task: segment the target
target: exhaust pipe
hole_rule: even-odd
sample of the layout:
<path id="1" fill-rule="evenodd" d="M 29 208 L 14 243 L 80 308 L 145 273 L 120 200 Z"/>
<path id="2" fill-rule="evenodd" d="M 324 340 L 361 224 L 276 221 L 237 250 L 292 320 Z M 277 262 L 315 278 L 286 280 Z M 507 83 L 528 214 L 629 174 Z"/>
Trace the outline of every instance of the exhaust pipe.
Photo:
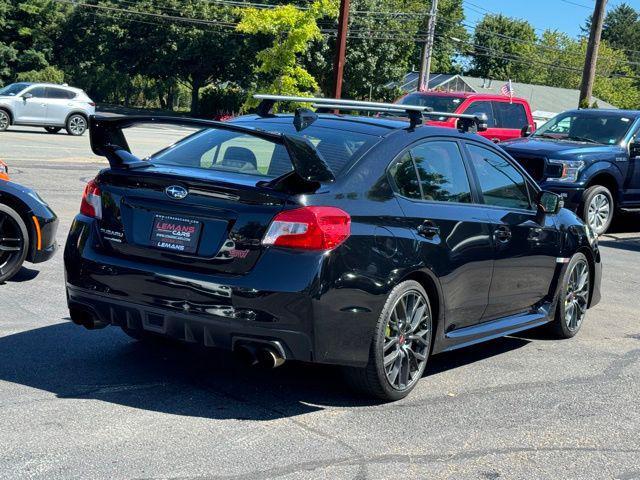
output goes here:
<path id="1" fill-rule="evenodd" d="M 241 363 L 248 366 L 255 366 L 260 363 L 257 356 L 257 350 L 253 345 L 249 344 L 239 344 L 233 351 L 234 354 L 237 360 Z"/>
<path id="2" fill-rule="evenodd" d="M 70 310 L 70 317 L 73 323 L 77 325 L 84 326 L 86 329 L 91 330 L 98 329 L 106 327 L 106 325 L 95 317 L 92 312 L 82 308 L 72 307 Z"/>
<path id="3" fill-rule="evenodd" d="M 277 368 L 285 363 L 285 359 L 276 349 L 269 347 L 264 347 L 259 350 L 257 358 L 261 366 L 270 369 Z"/>

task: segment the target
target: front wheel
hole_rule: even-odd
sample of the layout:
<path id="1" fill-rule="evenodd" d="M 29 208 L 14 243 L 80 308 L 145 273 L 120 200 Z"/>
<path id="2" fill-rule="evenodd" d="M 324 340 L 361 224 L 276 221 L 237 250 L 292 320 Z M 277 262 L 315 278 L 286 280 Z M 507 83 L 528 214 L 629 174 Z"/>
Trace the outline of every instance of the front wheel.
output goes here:
<path id="1" fill-rule="evenodd" d="M 595 185 L 586 190 L 583 197 L 584 198 L 582 210 L 582 219 L 589 224 L 593 232 L 597 235 L 605 234 L 612 222 L 614 213 L 615 206 L 612 194 L 605 186 Z"/>
<path id="2" fill-rule="evenodd" d="M 0 284 L 14 276 L 20 269 L 27 255 L 29 244 L 29 239 L 26 225 L 20 216 L 16 211 L 5 205 L 0 204 Z"/>
<path id="3" fill-rule="evenodd" d="M 0 110 L 0 132 L 5 131 L 7 130 L 11 123 L 9 115 L 5 110 Z"/>
<path id="4" fill-rule="evenodd" d="M 406 397 L 423 375 L 431 349 L 433 319 L 428 295 L 418 282 L 410 280 L 397 285 L 390 293 L 376 325 L 367 365 L 362 368 L 348 367 L 345 372 L 352 387 L 368 395 L 387 401 L 394 401 Z"/>
<path id="5" fill-rule="evenodd" d="M 581 328 L 589 304 L 590 294 L 590 270 L 587 258 L 581 253 L 577 253 L 571 258 L 564 275 L 558 300 L 558 304 L 554 320 L 550 325 L 552 332 L 559 338 L 565 339 L 575 336 Z"/>
<path id="6" fill-rule="evenodd" d="M 66 129 L 69 135 L 76 136 L 80 136 L 84 134 L 87 128 L 87 122 L 86 118 L 82 115 L 78 114 L 72 114 L 68 119 L 66 125 Z"/>

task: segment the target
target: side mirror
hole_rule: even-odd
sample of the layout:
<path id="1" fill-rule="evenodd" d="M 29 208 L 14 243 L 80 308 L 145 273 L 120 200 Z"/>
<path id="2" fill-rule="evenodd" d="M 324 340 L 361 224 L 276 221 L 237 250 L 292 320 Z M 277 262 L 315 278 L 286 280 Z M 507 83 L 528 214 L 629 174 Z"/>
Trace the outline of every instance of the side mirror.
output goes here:
<path id="1" fill-rule="evenodd" d="M 33 98 L 33 94 L 28 92 L 22 95 L 22 96 L 25 101 L 31 98 Z"/>
<path id="2" fill-rule="evenodd" d="M 533 134 L 533 129 L 532 125 L 525 125 L 521 130 L 521 137 L 524 138 L 531 136 L 532 132 Z"/>
<path id="3" fill-rule="evenodd" d="M 558 213 L 560 209 L 564 206 L 564 202 L 560 196 L 554 193 L 547 191 L 541 191 L 537 197 L 537 205 L 539 209 L 546 214 L 554 214 Z"/>
<path id="4" fill-rule="evenodd" d="M 637 141 L 633 141 L 629 146 L 629 150 L 630 158 L 639 158 L 640 156 L 640 142 Z"/>

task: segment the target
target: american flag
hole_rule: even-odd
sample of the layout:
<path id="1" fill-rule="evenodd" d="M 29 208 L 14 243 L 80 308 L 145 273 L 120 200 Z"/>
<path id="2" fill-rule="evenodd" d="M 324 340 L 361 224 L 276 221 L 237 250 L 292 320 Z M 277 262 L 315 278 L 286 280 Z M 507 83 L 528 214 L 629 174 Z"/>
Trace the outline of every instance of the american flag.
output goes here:
<path id="1" fill-rule="evenodd" d="M 506 84 L 501 87 L 501 94 L 508 96 L 511 98 L 513 97 L 514 93 L 511 80 L 509 80 Z"/>

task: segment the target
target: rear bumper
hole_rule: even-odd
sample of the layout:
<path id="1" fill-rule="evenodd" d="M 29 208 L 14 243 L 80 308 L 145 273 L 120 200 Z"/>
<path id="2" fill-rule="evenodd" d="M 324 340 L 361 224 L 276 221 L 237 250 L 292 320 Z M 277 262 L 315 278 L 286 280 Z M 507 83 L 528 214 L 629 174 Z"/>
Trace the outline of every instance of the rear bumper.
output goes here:
<path id="1" fill-rule="evenodd" d="M 374 295 L 359 288 L 346 288 L 334 280 L 337 268 L 326 268 L 327 264 L 337 261 L 330 254 L 292 252 L 275 248 L 265 252 L 251 272 L 241 276 L 203 274 L 189 271 L 188 267 L 178 270 L 119 256 L 108 255 L 100 248 L 98 235 L 93 221 L 79 214 L 73 224 L 66 244 L 64 258 L 68 302 L 71 312 L 88 312 L 98 320 L 98 327 L 114 325 L 143 330 L 185 341 L 231 350 L 235 337 L 248 337 L 282 343 L 287 359 L 311 362 L 358 366 L 366 364 L 377 316 L 386 297 L 382 294 Z"/>

